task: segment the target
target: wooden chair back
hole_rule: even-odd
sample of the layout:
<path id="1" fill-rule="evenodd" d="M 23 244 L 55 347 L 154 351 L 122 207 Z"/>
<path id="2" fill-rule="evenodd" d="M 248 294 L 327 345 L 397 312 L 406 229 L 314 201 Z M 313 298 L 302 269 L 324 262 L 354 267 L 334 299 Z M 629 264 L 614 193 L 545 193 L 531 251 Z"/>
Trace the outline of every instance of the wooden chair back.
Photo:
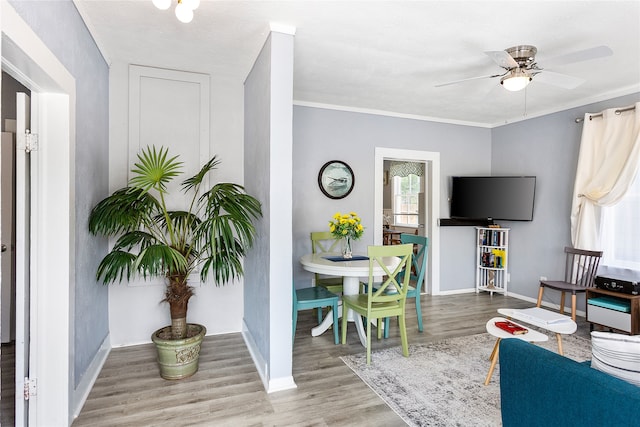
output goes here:
<path id="1" fill-rule="evenodd" d="M 601 251 L 594 251 L 565 247 L 564 252 L 566 253 L 565 276 L 565 282 L 584 287 L 593 287 L 595 278 L 603 252 Z"/>

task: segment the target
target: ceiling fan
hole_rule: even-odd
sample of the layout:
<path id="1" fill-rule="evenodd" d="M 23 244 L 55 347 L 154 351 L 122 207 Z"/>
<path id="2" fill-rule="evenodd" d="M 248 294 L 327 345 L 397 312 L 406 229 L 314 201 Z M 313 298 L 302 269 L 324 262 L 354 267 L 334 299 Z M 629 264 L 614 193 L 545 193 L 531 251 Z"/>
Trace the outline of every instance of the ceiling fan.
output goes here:
<path id="1" fill-rule="evenodd" d="M 537 47 L 530 45 L 519 45 L 500 51 L 488 51 L 484 52 L 498 65 L 506 71 L 498 74 L 474 77 L 449 82 L 436 85 L 436 88 L 473 80 L 500 77 L 500 82 L 502 86 L 511 91 L 517 91 L 525 88 L 535 75 L 537 81 L 567 89 L 573 89 L 586 81 L 580 78 L 554 72 L 539 66 L 536 61 Z M 551 58 L 545 61 L 547 66 L 556 66 L 585 61 L 609 56 L 613 54 L 612 50 L 606 46 L 597 46 Z"/>

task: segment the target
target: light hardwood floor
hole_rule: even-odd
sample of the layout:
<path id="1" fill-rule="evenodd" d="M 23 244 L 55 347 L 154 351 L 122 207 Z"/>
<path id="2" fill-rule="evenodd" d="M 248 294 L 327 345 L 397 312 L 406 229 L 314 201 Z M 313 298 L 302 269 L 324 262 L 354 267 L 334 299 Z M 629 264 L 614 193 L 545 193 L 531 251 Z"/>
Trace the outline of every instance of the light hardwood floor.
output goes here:
<path id="1" fill-rule="evenodd" d="M 199 371 L 192 377 L 181 381 L 167 381 L 160 378 L 155 360 L 155 350 L 152 344 L 113 349 L 80 415 L 73 426 L 252 426 L 401 426 L 406 424 L 340 360 L 339 356 L 366 351 L 359 343 L 354 325 L 349 325 L 347 345 L 334 345 L 332 333 L 328 332 L 318 337 L 311 337 L 309 329 L 315 325 L 315 315 L 310 311 L 300 312 L 293 355 L 293 374 L 297 389 L 269 394 L 265 392 L 240 333 L 206 337 L 202 348 Z M 482 293 L 432 297 L 423 295 L 424 333 L 418 333 L 414 304 L 407 302 L 407 325 L 410 345 L 448 338 L 485 332 L 485 324 L 488 319 L 497 315 L 496 310 L 502 307 L 523 308 L 534 304 L 495 294 Z M 390 339 L 373 342 L 372 364 L 376 364 L 375 350 L 400 345 L 397 323 L 391 322 Z M 580 317 L 578 335 L 589 336 L 589 325 Z"/>

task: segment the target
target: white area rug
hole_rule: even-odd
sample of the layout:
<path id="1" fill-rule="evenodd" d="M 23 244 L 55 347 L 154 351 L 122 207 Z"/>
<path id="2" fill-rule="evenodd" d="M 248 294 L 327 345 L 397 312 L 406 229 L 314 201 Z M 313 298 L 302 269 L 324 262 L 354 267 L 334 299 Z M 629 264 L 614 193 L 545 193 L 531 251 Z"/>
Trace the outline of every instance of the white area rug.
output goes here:
<path id="1" fill-rule="evenodd" d="M 410 426 L 501 426 L 499 384 L 499 362 L 488 387 L 483 384 L 490 365 L 489 357 L 496 339 L 486 333 L 477 335 L 449 339 L 434 343 L 419 345 L 410 345 L 410 357 L 404 358 L 399 347 L 373 352 L 371 365 L 367 367 L 365 353 L 341 357 L 343 361 Z M 575 336 L 563 336 L 564 355 L 578 361 L 590 360 L 591 356 L 591 345 L 589 340 Z M 557 353 L 557 343 L 555 337 L 550 335 L 550 341 L 538 344 Z"/>

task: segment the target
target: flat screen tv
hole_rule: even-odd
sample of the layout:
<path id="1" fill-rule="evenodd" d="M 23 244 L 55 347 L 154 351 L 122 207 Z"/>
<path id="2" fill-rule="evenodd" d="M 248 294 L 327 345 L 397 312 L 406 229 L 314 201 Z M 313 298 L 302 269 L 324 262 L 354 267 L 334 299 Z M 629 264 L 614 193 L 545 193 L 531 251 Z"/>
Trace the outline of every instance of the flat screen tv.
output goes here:
<path id="1" fill-rule="evenodd" d="M 458 219 L 491 219 L 521 221 L 532 221 L 533 215 L 536 180 L 536 176 L 453 176 L 452 181 L 451 204 L 450 217 Z"/>

